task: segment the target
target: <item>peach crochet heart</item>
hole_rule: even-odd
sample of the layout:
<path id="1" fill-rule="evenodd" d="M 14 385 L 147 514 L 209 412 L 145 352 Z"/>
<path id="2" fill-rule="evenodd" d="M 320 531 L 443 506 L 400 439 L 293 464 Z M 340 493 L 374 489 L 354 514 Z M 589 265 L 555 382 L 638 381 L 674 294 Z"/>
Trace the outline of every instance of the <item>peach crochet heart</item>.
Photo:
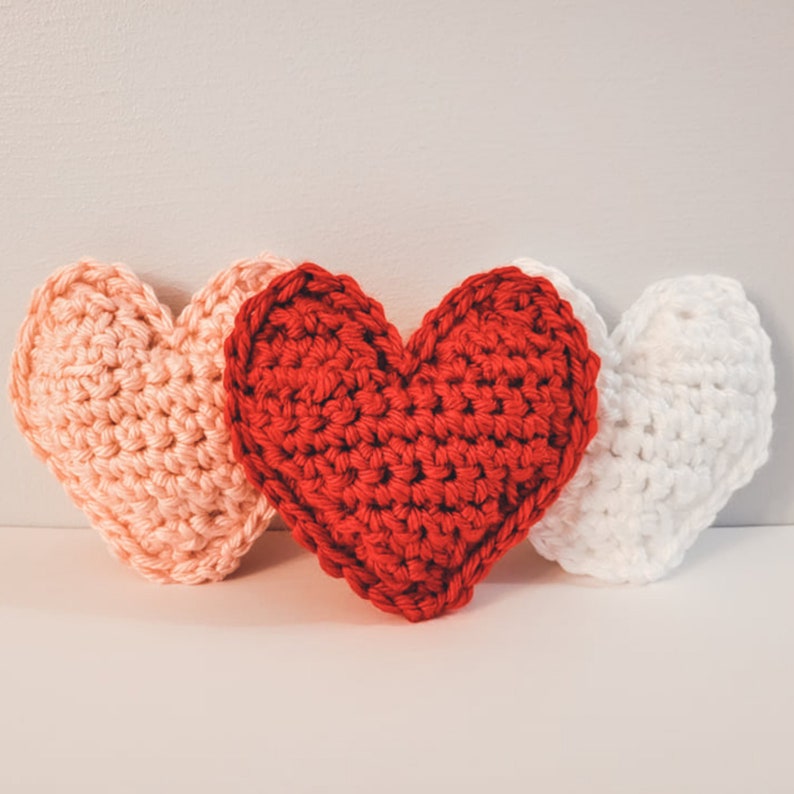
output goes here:
<path id="1" fill-rule="evenodd" d="M 746 484 L 767 458 L 775 399 L 771 346 L 757 312 L 736 280 L 713 275 L 675 277 L 652 284 L 625 314 L 611 336 L 592 302 L 559 271 L 528 259 L 515 261 L 528 275 L 548 277 L 587 328 L 589 343 L 603 360 L 598 379 L 598 431 L 573 479 L 529 536 L 539 553 L 560 563 L 566 570 L 613 582 L 645 582 L 660 578 L 679 564 L 702 530 L 711 525 L 734 491 Z"/>
<path id="2" fill-rule="evenodd" d="M 195 296 L 176 321 L 148 287 L 122 266 L 83 261 L 57 271 L 35 292 L 12 357 L 10 392 L 17 422 L 39 458 L 45 460 L 73 500 L 105 538 L 114 554 L 146 577 L 158 581 L 188 583 L 219 580 L 232 571 L 275 513 L 235 462 L 224 417 L 223 344 L 242 302 L 265 287 L 274 276 L 292 268 L 292 262 L 268 255 L 256 260 L 238 262 L 217 275 Z"/>

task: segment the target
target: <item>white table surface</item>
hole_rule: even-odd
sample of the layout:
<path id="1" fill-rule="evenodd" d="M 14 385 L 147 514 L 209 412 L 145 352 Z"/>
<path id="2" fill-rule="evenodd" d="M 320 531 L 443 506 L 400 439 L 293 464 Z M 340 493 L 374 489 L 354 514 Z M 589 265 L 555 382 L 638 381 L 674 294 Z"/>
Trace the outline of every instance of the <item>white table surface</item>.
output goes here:
<path id="1" fill-rule="evenodd" d="M 794 635 L 789 614 L 794 597 L 794 527 L 712 529 L 703 535 L 677 573 L 663 582 L 643 587 L 608 587 L 567 575 L 523 544 L 501 561 L 467 608 L 442 619 L 415 625 L 381 613 L 320 571 L 314 558 L 283 532 L 266 533 L 231 580 L 197 587 L 152 585 L 109 558 L 99 537 L 89 530 L 0 528 L 0 792 L 9 792 L 424 792 L 742 792 L 794 792 Z"/>

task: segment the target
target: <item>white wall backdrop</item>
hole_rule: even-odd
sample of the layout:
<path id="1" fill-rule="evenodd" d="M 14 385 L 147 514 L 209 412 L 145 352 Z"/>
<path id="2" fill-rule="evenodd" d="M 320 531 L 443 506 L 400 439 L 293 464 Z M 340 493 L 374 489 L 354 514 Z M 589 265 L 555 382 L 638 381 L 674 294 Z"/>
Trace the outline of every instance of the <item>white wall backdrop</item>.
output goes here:
<path id="1" fill-rule="evenodd" d="M 757 3 L 716 0 L 602 0 L 598 2 L 335 2 L 138 2 L 0 0 L 0 367 L 7 373 L 9 355 L 31 291 L 53 269 L 83 256 L 125 263 L 156 285 L 162 297 L 176 308 L 219 267 L 266 250 L 355 275 L 405 333 L 461 278 L 524 254 L 564 269 L 591 294 L 612 324 L 650 280 L 689 272 L 717 272 L 742 279 L 773 338 L 780 390 L 772 461 L 723 513 L 721 523 L 794 523 L 794 431 L 790 408 L 794 394 L 794 108 L 794 3 L 784 0 Z M 16 431 L 6 399 L 0 410 L 0 524 L 86 524 Z"/>

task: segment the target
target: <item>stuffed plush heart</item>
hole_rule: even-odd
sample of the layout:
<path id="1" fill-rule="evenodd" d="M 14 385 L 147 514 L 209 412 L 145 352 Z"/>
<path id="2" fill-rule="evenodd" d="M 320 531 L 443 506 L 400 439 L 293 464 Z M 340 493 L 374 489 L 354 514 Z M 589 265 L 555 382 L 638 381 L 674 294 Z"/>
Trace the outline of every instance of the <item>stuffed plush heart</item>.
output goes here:
<path id="1" fill-rule="evenodd" d="M 712 523 L 733 492 L 748 482 L 767 457 L 775 398 L 769 338 L 762 329 L 757 312 L 735 280 L 714 276 L 689 276 L 661 281 L 651 286 L 625 314 L 611 337 L 589 298 L 574 288 L 565 275 L 531 260 L 516 261 L 526 273 L 548 277 L 588 329 L 589 343 L 603 360 L 599 378 L 599 429 L 572 481 L 531 533 L 530 540 L 542 555 L 561 564 L 567 571 L 591 575 L 610 582 L 644 582 L 659 578 L 678 564 L 699 533 Z"/>
<path id="2" fill-rule="evenodd" d="M 124 268 L 84 261 L 56 272 L 36 291 L 12 358 L 10 391 L 17 422 L 40 458 L 44 459 L 77 505 L 83 509 L 117 556 L 150 579 L 191 583 L 220 579 L 236 568 L 241 557 L 267 525 L 273 511 L 235 463 L 223 414 L 223 341 L 243 300 L 263 289 L 274 276 L 292 267 L 291 263 L 271 256 L 239 263 L 220 273 L 195 297 L 176 321 L 150 290 Z"/>
<path id="3" fill-rule="evenodd" d="M 226 346 L 227 415 L 236 455 L 253 482 L 280 512 L 301 544 L 316 552 L 324 571 L 345 579 L 356 592 L 384 610 L 419 621 L 463 605 L 496 560 L 524 537 L 572 476 L 595 429 L 597 357 L 589 349 L 584 329 L 547 279 L 529 277 L 513 266 L 470 278 L 442 301 L 405 345 L 377 302 L 366 297 L 353 279 L 307 264 L 276 278 L 267 289 L 244 304 Z"/>

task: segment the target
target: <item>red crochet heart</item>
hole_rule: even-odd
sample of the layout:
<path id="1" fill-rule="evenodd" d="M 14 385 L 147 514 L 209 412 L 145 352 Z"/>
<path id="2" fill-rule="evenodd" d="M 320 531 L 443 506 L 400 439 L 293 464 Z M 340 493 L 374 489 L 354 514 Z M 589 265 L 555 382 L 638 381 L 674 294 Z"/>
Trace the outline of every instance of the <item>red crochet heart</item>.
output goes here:
<path id="1" fill-rule="evenodd" d="M 574 473 L 596 427 L 598 357 L 588 347 L 585 330 L 550 282 L 508 266 L 469 278 L 431 311 L 405 345 L 377 302 L 367 297 L 351 277 L 333 275 L 309 262 L 277 278 L 242 306 L 226 346 L 227 416 L 235 454 L 250 479 L 282 514 L 299 542 L 317 554 L 323 570 L 336 577 L 344 576 L 354 591 L 387 612 L 398 612 L 414 622 L 467 604 L 474 586 L 506 551 L 521 541 Z"/>

